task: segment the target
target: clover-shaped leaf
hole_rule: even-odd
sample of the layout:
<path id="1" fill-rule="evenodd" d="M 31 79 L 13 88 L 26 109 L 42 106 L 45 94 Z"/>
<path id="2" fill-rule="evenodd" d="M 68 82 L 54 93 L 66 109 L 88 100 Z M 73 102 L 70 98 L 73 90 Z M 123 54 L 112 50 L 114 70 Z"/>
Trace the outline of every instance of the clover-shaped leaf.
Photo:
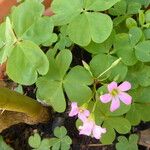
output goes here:
<path id="1" fill-rule="evenodd" d="M 67 132 L 66 128 L 62 126 L 63 127 L 56 127 L 54 131 L 54 135 L 58 138 L 63 138 L 67 133 Z"/>
<path id="2" fill-rule="evenodd" d="M 49 71 L 45 76 L 38 78 L 37 83 L 36 83 L 38 88 L 37 93 L 37 95 L 38 99 L 43 100 L 49 105 L 53 106 L 54 109 L 59 112 L 63 112 L 64 111 L 66 107 L 66 103 L 63 90 L 63 85 L 64 79 L 63 79 L 66 73 L 66 72 L 69 68 L 70 64 L 72 60 L 72 55 L 70 51 L 68 50 L 62 50 L 57 56 L 54 60 L 54 58 L 50 58 L 49 63 Z"/>
<path id="3" fill-rule="evenodd" d="M 40 146 L 41 142 L 41 138 L 39 134 L 37 133 L 33 134 L 35 135 L 29 137 L 28 142 L 30 146 L 34 148 L 38 148 Z"/>
<path id="4" fill-rule="evenodd" d="M 64 81 L 64 88 L 67 94 L 67 95 L 71 101 L 75 101 L 79 103 L 81 105 L 92 98 L 92 92 L 90 88 L 87 86 L 90 85 L 93 83 L 93 79 L 89 72 L 84 68 L 80 66 L 75 66 L 77 67 L 72 68 L 66 77 Z"/>
<path id="5" fill-rule="evenodd" d="M 67 133 L 67 132 L 66 128 L 62 126 L 63 127 L 56 127 L 54 130 L 54 134 L 57 138 L 50 139 L 51 147 L 52 145 L 52 150 L 61 150 L 59 149 L 64 150 L 69 150 L 70 148 L 70 144 L 71 146 L 72 141 L 70 137 L 66 135 Z"/>
<path id="6" fill-rule="evenodd" d="M 131 91 L 130 93 L 133 98 L 134 102 L 131 106 L 131 107 L 126 116 L 127 120 L 128 119 L 132 125 L 136 125 L 140 123 L 140 121 L 150 121 L 150 115 L 149 117 L 150 110 L 149 108 L 150 104 L 150 100 L 147 98 L 150 96 L 149 89 L 150 91 L 150 87 L 140 87 L 138 88 L 137 88 Z"/>
<path id="7" fill-rule="evenodd" d="M 118 143 L 116 145 L 116 149 L 119 150 L 138 150 L 138 145 L 137 144 L 138 140 L 138 136 L 136 134 L 132 134 L 131 136 L 130 134 L 129 140 L 125 137 L 123 136 L 119 136 L 118 139 Z"/>
<path id="8" fill-rule="evenodd" d="M 51 144 L 53 142 L 50 142 L 50 139 L 46 139 L 45 137 L 45 139 L 41 139 L 40 135 L 38 133 L 34 133 L 34 135 L 30 136 L 28 140 L 28 144 L 31 145 L 29 146 L 33 148 L 33 150 L 50 150 Z M 52 139 L 54 138 L 52 138 L 51 141 L 54 141 Z"/>
<path id="9" fill-rule="evenodd" d="M 46 56 L 37 45 L 30 41 L 23 41 L 16 44 L 16 45 L 11 53 L 7 62 L 7 73 L 11 79 L 21 84 L 28 85 L 35 83 L 37 79 L 38 75 L 38 73 L 42 75 L 46 74 L 48 70 L 49 66 L 49 64 Z"/>
<path id="10" fill-rule="evenodd" d="M 108 144 L 109 144 L 113 142 L 115 138 L 115 134 L 114 130 L 115 130 L 119 133 L 121 134 L 125 134 L 129 132 L 131 128 L 131 126 L 130 122 L 126 119 L 122 117 L 110 117 L 104 121 L 103 126 L 103 127 L 107 129 L 108 127 L 108 132 L 107 132 L 103 135 L 101 141 L 103 142 L 101 143 Z"/>
<path id="11" fill-rule="evenodd" d="M 49 17 L 42 17 L 43 12 L 44 8 L 40 1 L 32 0 L 27 0 L 19 5 L 19 6 L 14 8 L 10 17 L 10 20 L 7 16 L 4 28 L 3 26 L 2 29 L 5 29 L 5 37 L 1 38 L 0 37 L 1 42 L 0 43 L 4 43 L 0 51 L 0 63 L 4 63 L 7 59 L 7 73 L 10 78 L 16 82 L 22 84 L 26 85 L 30 85 L 36 82 L 38 74 L 44 75 L 48 72 L 49 64 L 48 66 L 48 61 L 46 56 L 41 50 L 38 46 L 39 45 L 43 44 L 52 38 L 53 38 L 54 34 L 52 34 L 53 28 L 54 27 L 52 21 Z M 30 15 L 26 15 L 29 14 L 30 12 Z"/>
<path id="12" fill-rule="evenodd" d="M 92 1 L 73 0 L 71 2 L 67 0 L 54 0 L 52 3 L 52 9 L 55 15 L 53 17 L 54 21 L 56 25 L 63 25 L 68 23 L 68 34 L 71 40 L 75 43 L 82 46 L 87 46 L 90 42 L 92 40 L 97 43 L 101 43 L 105 41 L 110 35 L 112 30 L 113 24 L 111 19 L 108 15 L 96 12 L 98 11 L 102 11 L 108 9 L 120 0 L 102 1 L 101 1 L 96 0 Z M 86 25 L 86 28 L 83 27 Z M 95 11 L 93 12 L 90 11 Z M 98 26 L 96 25 L 99 24 Z"/>

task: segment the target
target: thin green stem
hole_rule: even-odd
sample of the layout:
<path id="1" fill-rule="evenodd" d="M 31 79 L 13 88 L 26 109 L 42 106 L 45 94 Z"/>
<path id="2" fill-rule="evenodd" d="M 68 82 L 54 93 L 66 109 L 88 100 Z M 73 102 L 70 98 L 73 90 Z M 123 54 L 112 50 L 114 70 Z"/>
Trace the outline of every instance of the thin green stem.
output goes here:
<path id="1" fill-rule="evenodd" d="M 115 67 L 121 60 L 121 58 L 118 59 L 114 62 L 111 64 L 112 65 L 97 77 L 98 78 L 99 78 L 105 74 L 111 69 Z"/>

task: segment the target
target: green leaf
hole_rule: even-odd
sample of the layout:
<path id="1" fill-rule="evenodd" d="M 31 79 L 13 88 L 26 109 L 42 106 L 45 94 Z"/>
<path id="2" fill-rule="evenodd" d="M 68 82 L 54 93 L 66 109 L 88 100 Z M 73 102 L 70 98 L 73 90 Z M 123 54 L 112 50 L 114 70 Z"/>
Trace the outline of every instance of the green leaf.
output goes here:
<path id="1" fill-rule="evenodd" d="M 112 143 L 115 139 L 116 135 L 115 130 L 106 122 L 104 122 L 103 126 L 101 127 L 106 128 L 107 133 L 106 131 L 106 133 L 102 135 L 101 142 L 104 144 L 112 144 Z"/>
<path id="2" fill-rule="evenodd" d="M 66 128 L 62 126 L 63 127 L 56 127 L 54 130 L 54 135 L 59 138 L 62 138 L 66 136 L 67 132 Z"/>
<path id="3" fill-rule="evenodd" d="M 118 16 L 123 15 L 126 13 L 127 3 L 125 0 L 122 0 L 120 1 L 114 5 L 115 6 L 110 9 L 109 10 L 109 14 L 110 14 L 114 16 Z"/>
<path id="4" fill-rule="evenodd" d="M 70 137 L 68 136 L 66 136 L 62 139 L 61 144 L 61 150 L 69 150 L 70 148 L 71 143 L 72 145 L 72 141 Z"/>
<path id="5" fill-rule="evenodd" d="M 145 103 L 150 103 L 150 99 L 147 98 L 150 97 L 150 91 L 149 93 L 150 87 L 150 86 L 147 87 L 140 87 L 130 91 L 131 96 L 132 96 L 134 101 L 136 102 Z"/>
<path id="6" fill-rule="evenodd" d="M 150 23 L 150 10 L 147 10 L 145 13 L 145 17 L 146 23 Z"/>
<path id="7" fill-rule="evenodd" d="M 145 17 L 144 12 L 145 11 L 141 10 L 139 12 L 139 22 L 141 26 L 143 26 L 145 22 Z"/>
<path id="8" fill-rule="evenodd" d="M 113 128 L 119 133 L 121 134 L 125 134 L 129 132 L 131 128 L 131 126 L 130 122 L 126 119 L 122 117 L 112 117 L 106 120 L 104 121 L 111 126 Z"/>
<path id="9" fill-rule="evenodd" d="M 24 2 L 17 7 L 13 9 L 11 16 L 11 19 L 13 23 L 13 27 L 15 32 L 17 36 L 17 37 L 21 37 L 28 29 L 29 31 L 29 29 L 39 18 L 40 17 L 41 17 L 44 11 L 44 7 L 41 3 L 40 1 L 34 0 L 28 0 Z"/>
<path id="10" fill-rule="evenodd" d="M 141 69 L 137 75 L 137 79 L 139 84 L 142 86 L 147 87 L 145 86 L 150 86 L 150 66 L 148 66 L 144 65 L 142 69 Z"/>
<path id="11" fill-rule="evenodd" d="M 111 73 L 109 77 L 110 82 L 111 81 L 115 81 L 119 82 L 124 81 L 124 80 L 126 76 L 128 71 L 128 67 L 124 64 L 121 62 L 120 63 L 115 66 L 115 67 L 111 69 Z M 113 57 L 114 60 L 112 61 L 116 61 L 118 59 L 115 57 Z"/>
<path id="12" fill-rule="evenodd" d="M 101 1 L 97 0 L 93 0 L 93 1 L 88 0 L 84 0 L 84 5 L 85 9 L 89 10 L 98 11 L 102 11 L 106 10 L 110 8 L 115 4 L 121 0 L 99 0 Z"/>
<path id="13" fill-rule="evenodd" d="M 90 28 L 91 36 L 92 40 L 97 43 L 101 43 L 105 41 L 110 35 L 112 31 L 113 25 L 111 18 L 107 15 L 106 14 L 98 13 L 86 13 L 86 16 L 88 20 Z"/>
<path id="14" fill-rule="evenodd" d="M 72 141 L 70 137 L 66 135 L 67 133 L 67 131 L 65 127 L 63 126 L 61 127 L 56 127 L 54 130 L 54 135 L 59 138 L 51 139 L 50 138 L 50 143 L 52 147 L 52 150 L 61 150 L 59 149 L 64 150 L 69 150 L 70 148 L 70 144 L 71 146 Z"/>
<path id="15" fill-rule="evenodd" d="M 63 50 L 57 55 L 56 59 L 52 58 L 50 58 L 49 65 L 49 71 L 45 76 L 38 78 L 37 83 L 36 83 L 38 88 L 37 92 L 37 96 L 40 100 L 44 100 L 47 104 L 52 106 L 55 110 L 59 112 L 63 112 L 64 111 L 66 107 L 66 103 L 63 90 L 63 79 L 66 72 L 69 68 L 70 64 L 72 60 L 72 55 L 70 51 L 68 50 Z"/>
<path id="16" fill-rule="evenodd" d="M 130 93 L 134 101 L 134 102 L 131 106 L 131 108 L 127 114 L 126 117 L 130 122 L 133 125 L 137 125 L 141 122 L 139 121 L 150 121 L 150 114 L 149 116 L 150 110 L 149 108 L 150 104 L 150 100 L 148 99 L 147 99 L 150 95 L 149 93 L 150 87 L 144 87 L 146 88 L 140 87 L 139 88 L 132 90 Z"/>
<path id="17" fill-rule="evenodd" d="M 12 148 L 5 143 L 1 135 L 0 138 L 0 150 L 14 150 Z"/>
<path id="18" fill-rule="evenodd" d="M 147 40 L 147 41 L 140 42 L 136 47 L 135 54 L 138 60 L 144 62 L 150 62 L 150 41 Z"/>
<path id="19" fill-rule="evenodd" d="M 130 29 L 129 32 L 129 36 L 130 42 L 133 47 L 139 42 L 142 37 L 143 34 L 141 29 L 137 27 L 134 27 Z"/>
<path id="20" fill-rule="evenodd" d="M 113 61 L 113 57 L 109 55 L 104 54 L 100 54 L 95 56 L 94 56 L 91 61 L 90 63 L 91 71 L 95 77 L 97 77 L 107 69 L 110 67 Z M 104 75 L 100 78 L 102 79 L 110 75 L 110 71 L 108 72 Z"/>
<path id="21" fill-rule="evenodd" d="M 130 42 L 130 40 L 129 35 L 125 33 L 120 33 L 122 34 L 117 34 L 116 37 L 115 44 L 114 42 L 114 47 L 118 56 L 118 57 L 122 58 L 122 62 L 126 65 L 132 66 L 133 65 L 137 62 L 137 59 L 136 59 L 134 50 Z"/>
<path id="22" fill-rule="evenodd" d="M 150 28 L 143 30 L 144 34 L 146 40 L 150 40 Z"/>
<path id="23" fill-rule="evenodd" d="M 119 136 L 118 139 L 118 143 L 116 145 L 116 150 L 138 150 L 138 144 L 137 146 L 138 140 L 138 136 L 136 134 L 132 134 L 131 136 L 130 134 L 129 140 L 129 142 L 125 136 Z"/>
<path id="24" fill-rule="evenodd" d="M 134 126 L 139 124 L 141 120 L 141 117 L 138 110 L 138 106 L 136 104 L 132 104 L 130 109 L 128 113 L 126 115 L 126 120 L 127 118 L 130 122 L 132 126 L 133 124 Z"/>
<path id="25" fill-rule="evenodd" d="M 90 26 L 88 22 L 88 20 L 85 14 L 84 13 L 80 15 L 75 18 L 68 26 L 68 33 L 70 38 L 73 42 L 82 46 L 85 46 L 89 44 L 91 40 L 91 36 L 89 30 L 90 32 Z M 85 27 L 86 25 L 86 29 Z"/>
<path id="26" fill-rule="evenodd" d="M 0 50 L 1 52 L 1 48 L 5 45 L 5 33 L 6 29 L 5 29 L 6 27 L 6 23 L 4 22 L 5 23 L 1 23 L 0 26 Z"/>
<path id="27" fill-rule="evenodd" d="M 43 17 L 39 18 L 36 22 L 35 20 L 35 23 L 31 26 L 30 27 L 22 36 L 22 39 L 25 40 L 29 40 L 34 42 L 38 45 L 42 44 L 46 42 L 51 39 L 53 34 L 52 35 L 54 25 L 53 24 L 52 19 L 48 17 Z"/>
<path id="28" fill-rule="evenodd" d="M 5 62 L 11 53 L 13 46 L 13 44 L 17 41 L 13 31 L 11 23 L 9 18 L 7 16 L 6 21 L 6 22 L 5 26 L 6 24 L 5 28 L 3 25 L 5 24 L 2 25 L 2 30 L 3 32 L 0 34 L 4 34 L 4 36 L 2 38 L 2 44 L 3 48 L 1 50 L 0 62 L 1 64 Z M 3 30 L 5 29 L 5 34 L 4 32 Z"/>
<path id="29" fill-rule="evenodd" d="M 70 22 L 77 16 L 81 13 L 82 9 L 82 4 L 81 0 L 70 0 L 72 1 L 64 0 L 53 0 L 52 4 L 51 5 L 52 11 L 53 11 L 55 15 L 52 17 L 54 20 L 55 25 L 62 25 L 66 24 Z"/>
<path id="30" fill-rule="evenodd" d="M 84 48 L 84 49 L 93 54 L 106 53 L 108 53 L 112 46 L 115 34 L 116 33 L 112 32 L 108 39 L 102 43 L 96 43 L 92 41 L 91 40 L 90 44 L 85 47 Z"/>
<path id="31" fill-rule="evenodd" d="M 132 18 L 127 18 L 126 21 L 126 25 L 128 28 L 129 29 L 134 28 L 132 27 L 137 27 L 137 23 L 136 20 L 135 20 Z"/>
<path id="32" fill-rule="evenodd" d="M 48 60 L 46 56 L 37 45 L 32 42 L 28 41 L 22 41 L 15 46 L 8 60 L 7 65 L 7 73 L 10 78 L 14 81 L 18 83 L 26 85 L 30 85 L 36 82 L 38 75 L 38 73 L 42 75 L 46 74 L 48 71 L 49 66 L 48 64 Z"/>
<path id="33" fill-rule="evenodd" d="M 41 142 L 41 143 L 38 149 L 35 150 L 50 150 L 50 145 L 51 147 L 50 142 L 51 139 L 43 139 Z"/>
<path id="34" fill-rule="evenodd" d="M 131 2 L 128 4 L 127 13 L 127 14 L 131 14 L 129 15 L 133 14 L 137 14 L 141 8 L 141 4 L 136 2 Z"/>
<path id="35" fill-rule="evenodd" d="M 89 72 L 84 68 L 80 66 L 75 66 L 77 67 L 72 68 L 66 77 L 64 81 L 64 87 L 68 97 L 69 97 L 69 100 L 78 102 L 80 106 L 81 105 L 83 104 L 92 98 L 92 92 L 90 88 L 87 86 L 92 84 L 93 80 Z"/>
<path id="36" fill-rule="evenodd" d="M 126 80 L 130 82 L 132 86 L 132 89 L 134 89 L 138 87 L 139 85 L 139 83 L 137 77 L 140 71 L 140 69 L 141 71 L 144 66 L 144 64 L 140 62 L 137 63 L 133 66 L 132 67 L 128 67 L 128 71 L 127 75 L 125 79 Z"/>
<path id="37" fill-rule="evenodd" d="M 39 147 L 41 143 L 41 138 L 39 134 L 37 133 L 33 134 L 35 135 L 29 137 L 28 141 L 29 145 L 33 148 L 39 148 Z"/>
<path id="38" fill-rule="evenodd" d="M 97 43 L 101 43 L 105 41 L 110 35 L 112 31 L 112 27 L 113 27 L 111 18 L 108 15 L 100 13 L 92 12 L 94 13 L 85 12 L 77 17 L 69 24 L 68 29 L 68 33 L 70 38 L 73 42 L 78 44 L 82 46 L 87 46 L 90 42 L 92 40 Z M 86 28 L 84 28 L 85 26 L 86 24 Z"/>

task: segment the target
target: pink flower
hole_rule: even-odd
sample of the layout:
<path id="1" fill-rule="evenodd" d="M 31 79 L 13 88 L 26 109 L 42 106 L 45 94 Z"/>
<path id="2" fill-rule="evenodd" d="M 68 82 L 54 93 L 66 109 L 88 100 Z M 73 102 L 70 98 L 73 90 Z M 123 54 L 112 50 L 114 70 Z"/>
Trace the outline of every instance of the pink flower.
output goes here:
<path id="1" fill-rule="evenodd" d="M 86 109 L 83 107 L 78 107 L 76 102 L 72 102 L 71 106 L 71 110 L 69 114 L 70 118 L 71 117 L 78 115 L 78 118 L 82 120 L 82 121 L 86 120 L 86 119 L 90 114 L 90 112 Z"/>
<path id="2" fill-rule="evenodd" d="M 110 82 L 112 83 L 108 84 L 108 88 L 107 86 L 109 93 L 102 95 L 100 97 L 101 102 L 106 103 L 110 102 L 111 100 L 112 102 L 111 101 L 110 111 L 112 112 L 116 110 L 120 107 L 120 102 L 121 100 L 124 104 L 129 105 L 130 105 L 132 101 L 132 97 L 128 94 L 124 92 L 127 91 L 130 89 L 131 89 L 131 84 L 128 82 L 126 81 L 124 82 L 118 86 L 117 87 L 117 83 L 115 82 Z"/>
<path id="3" fill-rule="evenodd" d="M 79 126 L 79 130 L 80 130 L 79 134 L 81 135 L 81 134 L 85 135 L 90 136 L 90 135 L 96 139 L 100 139 L 102 134 L 105 133 L 106 133 L 106 129 L 101 127 L 101 126 L 96 125 L 94 120 L 93 120 L 89 118 L 88 117 L 85 121 L 84 119 L 83 126 Z"/>

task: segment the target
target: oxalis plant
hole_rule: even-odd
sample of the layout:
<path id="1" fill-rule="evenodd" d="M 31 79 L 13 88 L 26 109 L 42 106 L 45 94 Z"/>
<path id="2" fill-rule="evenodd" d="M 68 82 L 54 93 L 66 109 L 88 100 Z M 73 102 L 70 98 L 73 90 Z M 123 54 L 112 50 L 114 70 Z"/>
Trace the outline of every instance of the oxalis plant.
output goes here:
<path id="1" fill-rule="evenodd" d="M 52 107 L 56 112 L 63 113 L 66 109 L 67 104 L 70 104 L 68 116 L 72 117 L 76 116 L 77 121 L 76 124 L 80 134 L 90 136 L 99 140 L 104 144 L 110 144 L 116 139 L 116 133 L 123 134 L 132 133 L 134 126 L 138 125 L 141 121 L 145 122 L 150 120 L 150 58 L 150 10 L 147 9 L 150 3 L 150 0 L 53 0 L 51 7 L 54 15 L 50 17 L 46 17 L 42 15 L 44 11 L 44 7 L 40 0 L 26 0 L 18 6 L 13 8 L 10 15 L 6 19 L 0 26 L 0 63 L 6 63 L 6 73 L 10 79 L 17 83 L 25 86 L 35 84 L 37 89 L 36 96 L 38 101 Z M 80 61 L 77 66 L 74 62 L 74 52 L 77 48 L 86 55 L 90 56 L 90 60 L 87 59 Z"/>

